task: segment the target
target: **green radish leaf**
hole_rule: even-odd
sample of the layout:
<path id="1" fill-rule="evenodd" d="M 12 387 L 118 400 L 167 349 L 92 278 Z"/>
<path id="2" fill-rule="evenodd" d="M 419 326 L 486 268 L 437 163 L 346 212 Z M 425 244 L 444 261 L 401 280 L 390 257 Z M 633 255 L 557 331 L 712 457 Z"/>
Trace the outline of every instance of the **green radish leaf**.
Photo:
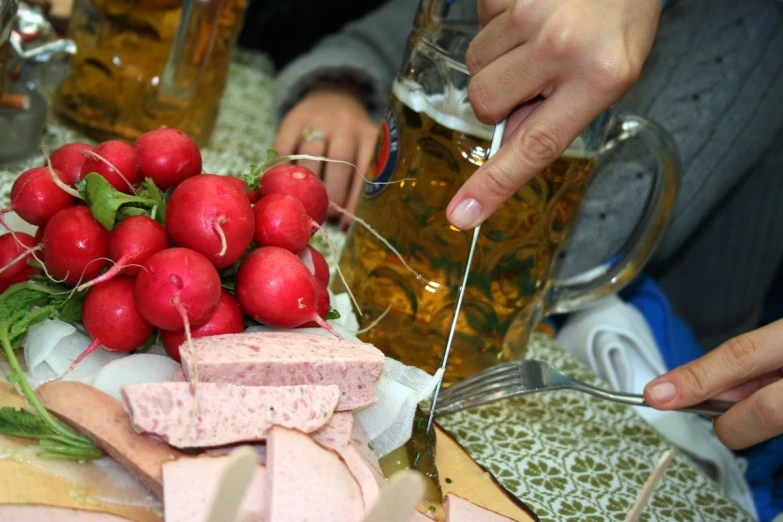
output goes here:
<path id="1" fill-rule="evenodd" d="M 117 220 L 117 213 L 122 206 L 127 205 L 139 208 L 150 209 L 149 216 L 157 206 L 157 201 L 153 199 L 126 194 L 117 190 L 104 178 L 96 173 L 89 173 L 82 180 L 78 181 L 75 185 L 84 198 L 94 218 L 109 231 L 113 229 Z"/>
<path id="2" fill-rule="evenodd" d="M 61 321 L 71 324 L 82 321 L 82 312 L 83 302 L 86 296 L 86 291 L 83 292 L 75 292 L 58 306 L 59 309 L 58 318 Z"/>
<path id="3" fill-rule="evenodd" d="M 0 409 L 0 434 L 20 437 L 40 439 L 54 435 L 54 431 L 42 419 L 42 418 L 22 409 L 16 409 L 9 407 L 4 407 Z"/>
<path id="4" fill-rule="evenodd" d="M 1 420 L 5 422 L 4 427 L 18 435 L 39 439 L 39 444 L 44 451 L 38 453 L 40 457 L 61 459 L 86 460 L 98 458 L 102 453 L 89 438 L 72 430 L 56 419 L 48 412 L 26 380 L 10 341 L 10 332 L 21 327 L 16 323 L 27 321 L 28 312 L 20 310 L 0 321 L 0 345 L 7 359 L 12 372 L 8 380 L 18 385 L 31 407 L 37 415 L 18 413 L 4 409 Z M 11 296 L 21 294 L 23 290 L 31 290 L 30 286 L 17 288 Z M 2 295 L 8 298 L 7 291 Z"/>
<path id="5" fill-rule="evenodd" d="M 53 305 L 48 305 L 31 309 L 21 318 L 13 323 L 9 331 L 9 339 L 13 348 L 16 349 L 20 347 L 23 341 L 28 328 L 33 325 L 55 316 L 57 312 L 57 308 Z"/>
<path id="6" fill-rule="evenodd" d="M 149 211 L 141 208 L 129 206 L 125 206 L 120 208 L 117 212 L 116 217 L 117 222 L 120 222 L 130 217 L 142 215 L 149 216 Z"/>
<path id="7" fill-rule="evenodd" d="M 154 219 L 161 224 L 165 226 L 166 210 L 167 197 L 155 184 L 151 178 L 145 178 L 142 184 L 144 196 L 147 198 L 156 202 L 156 207 Z"/>
<path id="8" fill-rule="evenodd" d="M 337 310 L 333 308 L 328 312 L 326 320 L 333 320 L 338 319 L 342 316 L 341 315 L 338 310 Z"/>
<path id="9" fill-rule="evenodd" d="M 151 348 L 155 341 L 157 337 L 157 333 L 153 333 L 145 340 L 143 344 L 136 348 L 133 352 L 136 353 L 143 353 L 147 352 Z"/>
<path id="10" fill-rule="evenodd" d="M 19 312 L 22 316 L 10 325 L 8 333 L 10 345 L 15 349 L 20 346 L 29 327 L 48 318 L 57 317 L 64 322 L 73 323 L 81 320 L 81 310 L 85 292 L 76 292 L 62 284 L 54 284 L 47 280 L 34 280 L 15 284 L 8 288 L 0 297 L 0 321 L 6 320 Z"/>

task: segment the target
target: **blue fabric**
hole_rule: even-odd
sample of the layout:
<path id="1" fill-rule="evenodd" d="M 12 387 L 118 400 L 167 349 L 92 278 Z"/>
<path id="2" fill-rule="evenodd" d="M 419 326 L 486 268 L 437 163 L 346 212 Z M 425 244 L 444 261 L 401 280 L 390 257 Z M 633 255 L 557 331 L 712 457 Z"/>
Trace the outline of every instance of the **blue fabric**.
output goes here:
<path id="1" fill-rule="evenodd" d="M 636 307 L 645 317 L 652 331 L 668 370 L 680 366 L 706 353 L 705 349 L 698 343 L 688 325 L 672 312 L 667 298 L 655 281 L 646 276 L 642 276 L 620 293 L 622 298 Z M 748 461 L 746 477 L 752 492 L 760 522 L 771 522 L 775 517 L 783 512 L 783 437 L 779 437 L 737 453 Z"/>

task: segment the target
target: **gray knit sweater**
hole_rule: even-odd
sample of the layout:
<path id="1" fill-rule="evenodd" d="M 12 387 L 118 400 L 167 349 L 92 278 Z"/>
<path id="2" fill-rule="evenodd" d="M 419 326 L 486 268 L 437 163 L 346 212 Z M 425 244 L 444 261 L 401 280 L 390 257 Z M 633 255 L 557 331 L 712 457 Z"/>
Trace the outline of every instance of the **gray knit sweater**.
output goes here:
<path id="1" fill-rule="evenodd" d="M 656 43 L 639 81 L 617 106 L 658 121 L 675 137 L 683 160 L 683 180 L 671 224 L 648 269 L 658 278 L 672 301 L 673 308 L 691 324 L 700 340 L 709 347 L 739 332 L 756 326 L 761 301 L 783 255 L 783 91 L 783 4 L 767 0 L 686 0 L 672 3 L 664 10 Z M 329 36 L 282 71 L 277 80 L 281 114 L 288 110 L 316 80 L 323 78 L 350 78 L 366 87 L 369 112 L 377 120 L 381 116 L 413 22 L 419 0 L 393 0 L 364 18 L 346 25 L 340 33 Z M 606 260 L 622 247 L 638 218 L 650 188 L 650 166 L 632 162 L 639 154 L 630 146 L 605 162 L 609 172 L 596 178 L 587 195 L 555 276 L 573 276 Z M 632 161 L 618 168 L 618 161 Z"/>

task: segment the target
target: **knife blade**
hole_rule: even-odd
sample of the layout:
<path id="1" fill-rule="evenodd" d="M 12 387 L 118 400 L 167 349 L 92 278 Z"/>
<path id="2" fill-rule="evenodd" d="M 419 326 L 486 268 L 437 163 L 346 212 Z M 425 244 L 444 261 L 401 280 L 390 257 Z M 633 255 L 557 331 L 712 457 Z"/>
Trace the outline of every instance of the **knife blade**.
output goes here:
<path id="1" fill-rule="evenodd" d="M 460 286 L 456 303 L 442 359 L 441 369 L 443 370 L 440 378 L 434 392 L 425 433 L 429 434 L 431 430 L 435 414 L 437 404 L 450 353 L 458 322 L 459 315 L 468 279 L 473 258 L 480 233 L 481 225 L 479 225 L 473 229 L 472 239 L 464 269 L 461 286 Z M 490 146 L 485 159 L 489 160 L 499 149 L 503 141 L 507 120 L 504 120 L 495 126 Z"/>

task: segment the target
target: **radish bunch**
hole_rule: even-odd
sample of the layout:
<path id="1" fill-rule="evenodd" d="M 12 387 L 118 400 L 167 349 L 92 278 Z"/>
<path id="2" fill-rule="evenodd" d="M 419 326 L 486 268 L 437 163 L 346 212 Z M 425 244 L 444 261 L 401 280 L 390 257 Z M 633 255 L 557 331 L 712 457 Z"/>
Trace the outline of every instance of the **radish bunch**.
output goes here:
<path id="1" fill-rule="evenodd" d="M 171 358 L 179 360 L 179 348 L 193 337 L 242 332 L 248 321 L 287 328 L 318 325 L 335 333 L 326 321 L 329 311 L 329 268 L 322 254 L 307 244 L 326 219 L 329 202 L 324 184 L 310 169 L 285 163 L 265 170 L 260 189 L 254 180 L 202 173 L 202 155 L 193 140 L 179 130 L 162 127 L 139 137 L 132 145 L 114 139 L 93 147 L 82 143 L 70 143 L 54 151 L 46 165 L 24 172 L 13 185 L 9 209 L 39 229 L 35 237 L 10 232 L 0 237 L 0 290 L 31 279 L 36 283 L 64 287 L 83 297 L 82 322 L 94 342 L 74 364 L 99 346 L 110 351 L 131 351 L 146 345 L 158 334 Z"/>

